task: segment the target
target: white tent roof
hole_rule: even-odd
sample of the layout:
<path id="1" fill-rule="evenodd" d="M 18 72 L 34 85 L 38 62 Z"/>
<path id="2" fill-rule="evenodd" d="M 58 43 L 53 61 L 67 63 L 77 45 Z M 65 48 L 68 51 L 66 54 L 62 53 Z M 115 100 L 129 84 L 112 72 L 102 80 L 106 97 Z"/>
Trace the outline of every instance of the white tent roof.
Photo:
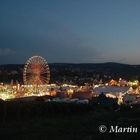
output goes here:
<path id="1" fill-rule="evenodd" d="M 95 92 L 99 94 L 103 93 L 116 92 L 127 92 L 129 88 L 130 87 L 124 87 L 110 86 L 107 86 L 103 87 L 96 87 L 94 90 Z"/>

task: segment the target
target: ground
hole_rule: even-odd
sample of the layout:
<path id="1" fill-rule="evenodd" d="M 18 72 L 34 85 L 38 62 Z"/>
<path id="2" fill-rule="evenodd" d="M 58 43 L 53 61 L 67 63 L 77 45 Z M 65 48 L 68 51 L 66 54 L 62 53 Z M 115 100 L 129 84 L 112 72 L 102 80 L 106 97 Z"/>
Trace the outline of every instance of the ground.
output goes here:
<path id="1" fill-rule="evenodd" d="M 6 139 L 15 140 L 87 140 L 100 139 L 104 140 L 109 139 L 118 140 L 126 138 L 133 138 L 138 139 L 140 135 L 140 112 L 138 107 L 135 108 L 137 109 L 132 109 L 124 107 L 123 107 L 118 111 L 119 110 L 114 110 L 102 107 L 98 107 L 96 108 L 91 108 L 86 112 L 81 113 L 83 112 L 75 113 L 73 110 L 73 113 L 63 113 L 57 112 L 57 114 L 52 113 L 52 115 L 41 115 L 26 117 L 15 117 L 15 119 L 4 119 L 1 121 L 0 128 L 0 140 Z M 138 133 L 134 134 L 133 133 L 117 134 L 109 134 L 108 132 L 104 133 L 99 132 L 99 126 L 101 125 L 106 125 L 108 128 L 110 125 L 129 126 L 134 126 L 138 127 Z"/>

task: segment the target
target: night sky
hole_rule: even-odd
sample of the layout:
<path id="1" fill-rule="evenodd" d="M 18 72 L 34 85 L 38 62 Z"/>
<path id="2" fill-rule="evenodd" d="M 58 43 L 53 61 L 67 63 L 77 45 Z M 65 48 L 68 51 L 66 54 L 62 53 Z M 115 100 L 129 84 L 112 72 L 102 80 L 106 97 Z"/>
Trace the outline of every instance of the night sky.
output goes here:
<path id="1" fill-rule="evenodd" d="M 0 0 L 0 64 L 8 64 L 25 63 L 28 58 L 33 55 L 40 55 L 47 59 L 49 63 L 59 62 L 72 63 L 88 63 L 111 62 L 115 62 L 131 64 L 140 64 L 140 0 Z"/>

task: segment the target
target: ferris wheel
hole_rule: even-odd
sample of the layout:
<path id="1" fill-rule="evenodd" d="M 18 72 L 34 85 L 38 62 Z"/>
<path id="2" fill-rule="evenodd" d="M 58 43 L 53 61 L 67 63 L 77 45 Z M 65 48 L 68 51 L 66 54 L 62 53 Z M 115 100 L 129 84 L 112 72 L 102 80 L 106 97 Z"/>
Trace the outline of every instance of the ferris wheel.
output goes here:
<path id="1" fill-rule="evenodd" d="M 24 84 L 29 85 L 44 85 L 49 83 L 50 77 L 50 72 L 49 67 L 47 62 L 43 57 L 39 56 L 32 56 L 32 57 L 28 59 L 24 67 L 23 74 L 23 80 Z"/>

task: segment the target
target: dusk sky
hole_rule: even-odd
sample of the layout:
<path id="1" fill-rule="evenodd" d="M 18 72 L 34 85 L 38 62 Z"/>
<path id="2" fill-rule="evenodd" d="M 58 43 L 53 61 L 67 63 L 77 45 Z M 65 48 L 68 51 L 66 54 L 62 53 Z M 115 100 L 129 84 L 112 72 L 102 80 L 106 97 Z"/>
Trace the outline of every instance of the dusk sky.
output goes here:
<path id="1" fill-rule="evenodd" d="M 47 59 L 49 63 L 59 62 L 72 63 L 92 63 L 111 62 L 115 62 L 131 64 L 140 64 L 140 0 L 0 0 L 0 64 L 8 64 L 25 63 L 27 59 L 33 55 L 40 55 Z"/>

